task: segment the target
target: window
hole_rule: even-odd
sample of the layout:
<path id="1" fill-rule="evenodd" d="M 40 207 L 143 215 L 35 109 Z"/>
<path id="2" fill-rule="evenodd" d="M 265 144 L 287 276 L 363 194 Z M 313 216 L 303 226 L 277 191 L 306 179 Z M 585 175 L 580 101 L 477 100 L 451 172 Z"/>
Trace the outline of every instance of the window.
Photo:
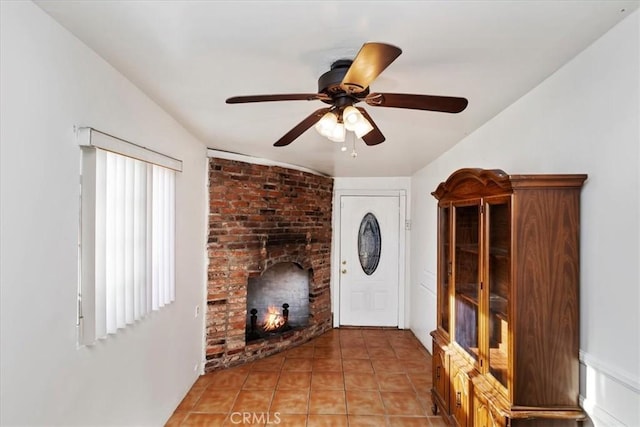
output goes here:
<path id="1" fill-rule="evenodd" d="M 181 162 L 89 128 L 80 130 L 80 143 L 82 150 L 79 311 L 79 340 L 81 344 L 90 344 L 142 318 L 150 312 L 171 303 L 175 298 L 175 172 L 181 170 Z"/>
<path id="2" fill-rule="evenodd" d="M 359 260 L 363 270 L 368 275 L 372 275 L 376 270 L 378 266 L 381 252 L 381 236 L 379 224 L 375 215 L 369 212 L 363 218 L 360 225 L 358 235 L 358 248 Z"/>

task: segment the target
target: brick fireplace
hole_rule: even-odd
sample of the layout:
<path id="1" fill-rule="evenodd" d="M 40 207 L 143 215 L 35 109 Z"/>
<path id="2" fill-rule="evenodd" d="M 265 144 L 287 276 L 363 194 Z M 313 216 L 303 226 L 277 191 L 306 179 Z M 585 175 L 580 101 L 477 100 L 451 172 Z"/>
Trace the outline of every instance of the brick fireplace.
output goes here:
<path id="1" fill-rule="evenodd" d="M 330 297 L 330 266 L 332 198 L 333 182 L 331 178 L 276 166 L 267 166 L 217 158 L 211 158 L 209 164 L 209 192 L 210 198 L 208 252 L 209 257 L 206 332 L 206 360 L 205 371 L 236 365 L 272 354 L 302 343 L 332 328 Z M 249 281 L 262 278 L 264 272 L 278 270 L 279 266 L 292 264 L 304 271 L 308 278 L 308 317 L 306 324 L 267 338 L 246 342 L 247 320 L 250 316 L 247 306 L 247 292 Z M 274 301 L 274 305 L 282 305 L 283 301 Z"/>

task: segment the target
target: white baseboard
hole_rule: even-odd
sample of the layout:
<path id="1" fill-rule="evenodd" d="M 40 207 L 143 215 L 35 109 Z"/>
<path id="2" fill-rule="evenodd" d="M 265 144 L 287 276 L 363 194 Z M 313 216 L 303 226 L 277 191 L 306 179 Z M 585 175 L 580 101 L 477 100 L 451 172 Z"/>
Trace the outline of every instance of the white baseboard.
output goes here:
<path id="1" fill-rule="evenodd" d="M 580 349 L 579 356 L 580 362 L 606 376 L 610 379 L 629 389 L 635 393 L 640 395 L 640 378 L 607 362 L 603 361 L 592 355 Z"/>
<path id="2" fill-rule="evenodd" d="M 589 415 L 594 426 L 599 427 L 621 427 L 626 425 L 623 422 L 616 418 L 597 404 L 597 403 L 584 397 L 585 396 L 580 396 L 580 404 L 585 410 Z"/>
<path id="3" fill-rule="evenodd" d="M 589 415 L 595 427 L 640 427 L 640 382 L 637 376 L 600 359 L 584 351 L 580 351 L 580 361 L 583 366 L 581 379 L 584 383 L 581 388 L 580 404 Z"/>

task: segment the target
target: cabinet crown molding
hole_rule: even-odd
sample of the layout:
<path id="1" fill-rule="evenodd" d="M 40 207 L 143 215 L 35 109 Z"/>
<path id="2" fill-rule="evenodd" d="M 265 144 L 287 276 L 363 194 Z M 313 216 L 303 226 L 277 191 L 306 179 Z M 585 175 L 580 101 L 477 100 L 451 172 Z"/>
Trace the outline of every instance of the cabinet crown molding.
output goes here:
<path id="1" fill-rule="evenodd" d="M 469 197 L 484 197 L 509 194 L 518 189 L 547 188 L 560 188 L 581 187 L 587 178 L 587 174 L 527 174 L 511 175 L 500 169 L 463 168 L 452 173 L 446 181 L 441 183 L 432 194 L 439 201 L 462 199 Z"/>

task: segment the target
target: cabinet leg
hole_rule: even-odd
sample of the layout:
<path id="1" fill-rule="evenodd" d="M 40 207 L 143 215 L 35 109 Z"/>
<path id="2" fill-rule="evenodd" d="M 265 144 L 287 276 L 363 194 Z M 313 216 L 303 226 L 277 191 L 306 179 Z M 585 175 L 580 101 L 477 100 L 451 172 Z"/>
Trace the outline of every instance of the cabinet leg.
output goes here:
<path id="1" fill-rule="evenodd" d="M 431 409 L 431 410 L 433 414 L 433 415 L 437 415 L 438 413 L 438 408 L 437 404 L 433 403 Z"/>

